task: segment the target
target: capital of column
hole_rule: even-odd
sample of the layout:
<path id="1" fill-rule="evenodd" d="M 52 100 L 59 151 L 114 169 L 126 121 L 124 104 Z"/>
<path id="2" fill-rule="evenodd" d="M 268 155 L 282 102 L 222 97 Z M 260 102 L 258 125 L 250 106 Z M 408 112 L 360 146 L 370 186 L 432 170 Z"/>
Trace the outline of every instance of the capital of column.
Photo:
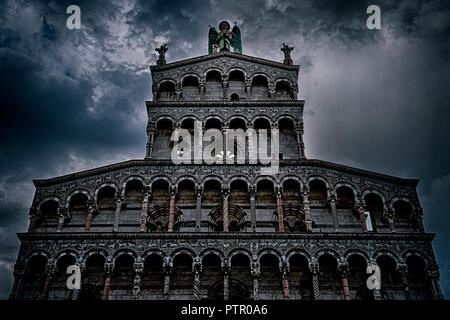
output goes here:
<path id="1" fill-rule="evenodd" d="M 259 278 L 260 276 L 260 263 L 257 261 L 253 260 L 251 263 L 251 265 L 250 269 L 252 278 Z"/>
<path id="2" fill-rule="evenodd" d="M 310 262 L 309 264 L 309 268 L 310 272 L 314 275 L 317 275 L 319 272 L 319 263 L 317 262 Z"/>
<path id="3" fill-rule="evenodd" d="M 349 266 L 347 262 L 340 262 L 338 266 L 338 271 L 342 279 L 343 278 L 347 278 L 349 269 Z"/>
<path id="4" fill-rule="evenodd" d="M 105 262 L 104 267 L 104 271 L 107 276 L 109 276 L 113 273 L 114 269 L 114 265 L 111 260 L 109 257 L 107 262 Z"/>
<path id="5" fill-rule="evenodd" d="M 203 195 L 203 187 L 201 185 L 197 185 L 195 188 L 195 190 L 197 198 L 202 197 Z"/>
<path id="6" fill-rule="evenodd" d="M 47 264 L 45 266 L 45 273 L 47 277 L 52 277 L 54 274 L 56 270 L 56 261 L 53 259 L 48 259 Z"/>
<path id="7" fill-rule="evenodd" d="M 202 264 L 200 258 L 196 257 L 193 262 L 192 265 L 192 272 L 195 274 L 201 274 L 202 272 Z"/>

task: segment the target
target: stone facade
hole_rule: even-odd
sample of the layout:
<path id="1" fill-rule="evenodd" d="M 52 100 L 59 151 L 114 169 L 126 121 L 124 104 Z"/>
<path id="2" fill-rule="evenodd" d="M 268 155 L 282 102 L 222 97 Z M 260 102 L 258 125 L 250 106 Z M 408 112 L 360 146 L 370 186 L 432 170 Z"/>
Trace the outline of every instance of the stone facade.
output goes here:
<path id="1" fill-rule="evenodd" d="M 226 51 L 222 51 L 191 59 L 165 64 L 165 59 L 151 68 L 154 100 L 146 102 L 148 115 L 146 157 L 142 160 L 134 160 L 45 180 L 35 180 L 36 191 L 30 213 L 29 232 L 19 234 L 21 246 L 15 267 L 11 299 L 278 299 L 441 299 L 438 269 L 431 244 L 434 235 L 425 233 L 422 223 L 422 211 L 416 190 L 418 180 L 397 178 L 318 160 L 306 159 L 303 141 L 303 101 L 297 99 L 299 68 L 290 58 L 280 63 Z M 278 172 L 270 176 L 260 174 L 260 164 L 205 164 L 175 165 L 170 159 L 172 131 L 177 128 L 192 130 L 194 121 L 200 121 L 204 129 L 279 129 L 280 163 Z M 81 291 L 66 289 L 67 266 L 76 264 L 82 269 Z M 367 268 L 377 266 L 381 269 L 381 289 L 367 290 Z"/>

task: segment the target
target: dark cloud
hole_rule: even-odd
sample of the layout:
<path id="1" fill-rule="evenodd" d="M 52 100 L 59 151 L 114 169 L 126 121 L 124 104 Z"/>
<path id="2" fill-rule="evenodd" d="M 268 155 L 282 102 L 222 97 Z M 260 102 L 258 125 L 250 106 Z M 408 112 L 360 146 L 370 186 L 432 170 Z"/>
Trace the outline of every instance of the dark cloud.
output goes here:
<path id="1" fill-rule="evenodd" d="M 434 245 L 441 268 L 442 284 L 446 296 L 450 297 L 450 257 L 446 249 L 449 239 L 450 224 L 448 194 L 450 190 L 450 145 L 448 141 L 450 119 L 448 85 L 450 81 L 450 7 L 449 1 L 378 1 L 382 14 L 382 30 L 376 31 L 366 29 L 366 9 L 371 1 L 296 1 L 291 0 L 239 1 L 138 1 L 75 1 L 82 11 L 82 30 L 67 30 L 65 9 L 74 1 L 49 1 L 8 0 L 0 3 L 0 239 L 0 297 L 6 298 L 11 284 L 11 272 L 19 244 L 14 232 L 26 231 L 28 210 L 34 191 L 31 179 L 55 176 L 144 156 L 146 115 L 144 101 L 151 98 L 151 82 L 148 66 L 155 63 L 155 47 L 168 42 L 167 60 L 173 61 L 206 54 L 208 25 L 216 25 L 222 20 L 236 21 L 241 26 L 244 53 L 278 61 L 282 60 L 280 45 L 284 42 L 294 46 L 293 58 L 301 67 L 299 96 L 306 100 L 305 119 L 305 139 L 307 156 L 404 177 L 421 179 L 419 186 L 427 231 L 437 233 Z"/>

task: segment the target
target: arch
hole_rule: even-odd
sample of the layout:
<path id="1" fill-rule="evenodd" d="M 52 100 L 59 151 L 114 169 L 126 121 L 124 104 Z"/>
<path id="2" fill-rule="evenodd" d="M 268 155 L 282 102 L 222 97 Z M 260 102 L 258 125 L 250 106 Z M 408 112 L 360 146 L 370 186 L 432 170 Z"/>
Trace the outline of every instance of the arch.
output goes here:
<path id="1" fill-rule="evenodd" d="M 154 121 L 156 125 L 156 130 L 158 126 L 159 121 L 167 120 L 171 122 L 173 126 L 176 122 L 176 121 L 174 117 L 170 115 L 159 115 L 161 116 L 157 116 L 159 117 Z"/>
<path id="2" fill-rule="evenodd" d="M 263 119 L 268 121 L 271 128 L 273 126 L 272 119 L 269 117 L 265 115 L 259 114 L 257 115 L 256 115 L 252 118 L 251 122 L 253 126 L 254 129 L 255 127 L 255 122 L 258 120 Z"/>
<path id="3" fill-rule="evenodd" d="M 101 248 L 92 248 L 85 253 L 82 259 L 83 259 L 83 266 L 85 266 L 88 258 L 93 255 L 98 255 L 96 254 L 103 256 L 103 257 L 105 260 L 105 262 L 108 261 L 109 255 L 106 250 L 105 250 Z"/>
<path id="4" fill-rule="evenodd" d="M 65 249 L 57 253 L 55 260 L 56 262 L 57 263 L 59 259 L 65 256 L 69 255 L 74 257 L 77 262 L 80 258 L 80 255 L 75 250 L 69 249 Z"/>
<path id="5" fill-rule="evenodd" d="M 145 178 L 139 175 L 131 175 L 133 176 L 128 176 L 124 181 L 122 185 L 122 189 L 125 190 L 126 188 L 128 183 L 134 180 L 137 180 L 141 182 L 143 186 L 146 186 L 146 183 Z"/>
<path id="6" fill-rule="evenodd" d="M 295 129 L 295 127 L 298 121 L 295 117 L 289 114 L 281 114 L 275 118 L 275 122 L 278 123 L 282 120 L 287 119 L 291 121 L 292 121 L 293 124 Z"/>
<path id="7" fill-rule="evenodd" d="M 282 261 L 282 256 L 280 252 L 275 249 L 271 248 L 267 248 L 260 250 L 257 255 L 257 260 L 259 263 L 263 255 L 274 255 L 278 260 L 281 265 Z"/>
<path id="8" fill-rule="evenodd" d="M 173 84 L 175 88 L 176 86 L 176 82 L 177 84 L 176 80 L 175 80 L 171 78 L 164 78 L 160 80 L 159 80 L 157 85 L 159 90 L 161 86 L 161 85 L 167 82 L 169 82 Z"/>
<path id="9" fill-rule="evenodd" d="M 141 257 L 142 261 L 145 261 L 148 257 L 152 255 L 156 255 L 162 258 L 163 261 L 165 261 L 166 257 L 166 255 L 164 251 L 157 249 L 149 249 L 144 252 Z"/>
<path id="10" fill-rule="evenodd" d="M 86 195 L 88 200 L 92 200 L 92 196 L 90 192 L 86 189 L 78 189 L 73 191 L 67 196 L 66 201 L 66 208 L 69 208 L 70 202 L 72 197 L 78 194 L 82 194 Z"/>
<path id="11" fill-rule="evenodd" d="M 330 187 L 327 179 L 324 177 L 320 175 L 315 175 L 317 174 L 309 176 L 308 176 L 306 180 L 306 184 L 309 185 L 310 182 L 314 180 L 318 180 L 322 181 L 325 185 L 328 190 Z"/>
<path id="12" fill-rule="evenodd" d="M 240 254 L 247 256 L 249 258 L 250 264 L 253 260 L 253 256 L 252 253 L 248 250 L 244 248 L 236 248 L 229 253 L 227 258 L 230 264 L 232 264 L 231 263 L 233 256 Z"/>
<path id="13" fill-rule="evenodd" d="M 408 197 L 404 196 L 398 196 L 400 197 L 396 197 L 392 198 L 389 204 L 389 208 L 392 210 L 394 210 L 394 204 L 399 201 L 402 201 L 407 203 L 411 206 L 412 210 L 415 210 L 415 207 L 412 201 Z"/>
<path id="14" fill-rule="evenodd" d="M 183 121 L 188 120 L 199 121 L 199 116 L 195 114 L 189 114 L 182 116 L 179 121 L 179 122 L 181 125 Z"/>
<path id="15" fill-rule="evenodd" d="M 388 256 L 393 259 L 397 266 L 399 264 L 399 260 L 398 256 L 395 252 L 388 249 L 380 249 L 382 250 L 378 250 L 373 253 L 372 258 L 373 261 L 377 261 L 381 256 Z"/>
<path id="16" fill-rule="evenodd" d="M 163 175 L 157 175 L 152 178 L 150 182 L 150 185 L 153 189 L 153 184 L 158 181 L 161 180 L 162 180 L 168 183 L 169 186 L 172 185 L 172 181 L 170 177 Z"/>
<path id="17" fill-rule="evenodd" d="M 292 89 L 294 86 L 294 85 L 292 81 L 285 77 L 280 77 L 274 80 L 274 84 L 277 85 L 277 83 L 282 82 L 287 82 L 290 86 Z"/>
<path id="18" fill-rule="evenodd" d="M 329 255 L 336 259 L 336 261 L 338 264 L 341 260 L 341 258 L 338 252 L 332 249 L 328 248 L 326 249 L 322 249 L 318 251 L 314 254 L 314 260 L 316 260 L 318 261 L 320 257 L 325 255 Z"/>
<path id="19" fill-rule="evenodd" d="M 244 75 L 244 80 L 247 76 L 247 72 L 242 68 L 236 67 L 232 67 L 230 68 L 226 71 L 227 76 L 228 75 L 229 76 L 231 72 L 235 71 L 239 71 L 240 72 Z"/>
<path id="20" fill-rule="evenodd" d="M 191 257 L 194 262 L 196 256 L 195 252 L 188 248 L 180 248 L 178 249 L 177 249 L 170 254 L 169 260 L 169 264 L 172 265 L 175 258 L 177 256 L 181 254 L 185 254 Z"/>
<path id="21" fill-rule="evenodd" d="M 218 182 L 222 188 L 224 187 L 223 178 L 219 176 L 215 175 L 209 175 L 205 177 L 204 177 L 201 182 L 202 187 L 204 187 L 205 183 L 209 181 L 210 180 L 214 180 Z"/>
<path id="22" fill-rule="evenodd" d="M 222 264 L 224 263 L 225 257 L 223 253 L 219 250 L 214 248 L 209 248 L 202 251 L 199 256 L 201 262 L 203 262 L 203 258 L 208 255 L 214 255 L 218 256 Z"/>
<path id="23" fill-rule="evenodd" d="M 194 185 L 197 185 L 198 183 L 197 178 L 193 176 L 189 175 L 185 175 L 180 177 L 176 180 L 175 184 L 176 186 L 180 185 L 178 184 L 182 182 L 185 180 L 186 180 L 190 181 L 194 183 Z"/>
<path id="24" fill-rule="evenodd" d="M 428 259 L 427 255 L 418 250 L 414 249 L 406 249 L 401 255 L 403 261 L 407 263 L 407 259 L 411 257 L 417 257 L 423 260 L 423 262 L 425 266 L 425 270 L 428 269 L 428 268 L 430 264 L 430 259 Z"/>
<path id="25" fill-rule="evenodd" d="M 58 206 L 61 206 L 61 201 L 59 197 L 52 196 L 48 196 L 41 200 L 38 205 L 37 210 L 40 211 L 41 207 L 45 202 L 49 201 L 53 201 L 57 202 Z"/>
<path id="26" fill-rule="evenodd" d="M 231 187 L 231 183 L 235 182 L 233 181 L 241 180 L 245 182 L 247 184 L 248 188 L 251 186 L 250 179 L 247 177 L 243 175 L 234 175 L 228 179 L 228 184 L 226 185 L 230 188 Z"/>
<path id="27" fill-rule="evenodd" d="M 129 248 L 125 249 L 122 249 L 114 253 L 112 260 L 113 264 L 115 267 L 116 259 L 123 255 L 128 255 L 132 257 L 135 263 L 138 257 L 137 253 L 133 250 Z"/>
<path id="28" fill-rule="evenodd" d="M 255 77 L 262 77 L 266 79 L 268 85 L 269 82 L 270 84 L 270 76 L 268 74 L 261 72 L 255 72 L 257 73 L 253 73 L 250 77 L 250 78 L 253 84 L 253 82 Z"/>
<path id="29" fill-rule="evenodd" d="M 35 256 L 42 256 L 48 261 L 51 257 L 50 253 L 44 250 L 37 250 L 28 255 L 23 261 L 26 266 L 32 257 L 33 258 Z"/>
<path id="30" fill-rule="evenodd" d="M 371 193 L 374 194 L 378 195 L 381 199 L 383 204 L 383 208 L 387 208 L 386 205 L 386 201 L 384 196 L 383 193 L 375 189 L 371 188 L 367 189 L 364 189 L 362 193 L 361 192 L 361 196 L 364 200 L 364 197 Z"/>
<path id="31" fill-rule="evenodd" d="M 346 182 L 339 182 L 334 185 L 333 190 L 335 192 L 337 192 L 338 189 L 342 187 L 346 187 L 352 190 L 355 201 L 358 199 L 358 192 L 357 192 L 355 187 L 351 184 Z"/>
<path id="32" fill-rule="evenodd" d="M 179 83 L 181 83 L 183 85 L 185 79 L 189 77 L 191 77 L 196 78 L 199 83 L 200 83 L 201 79 L 201 78 L 198 74 L 194 73 L 186 73 L 182 75 L 179 79 Z"/>
<path id="33" fill-rule="evenodd" d="M 205 79 L 205 81 L 208 74 L 209 73 L 213 71 L 215 71 L 219 73 L 221 77 L 222 77 L 224 73 L 223 72 L 220 68 L 213 67 L 209 68 L 208 68 L 204 71 L 203 76 Z"/>
<path id="34" fill-rule="evenodd" d="M 101 185 L 97 187 L 95 192 L 94 195 L 94 199 L 97 204 L 98 202 L 98 194 L 100 190 L 106 187 L 110 187 L 114 189 L 116 193 L 116 195 L 119 189 L 117 185 L 115 183 L 111 182 L 105 182 L 107 183 L 102 183 Z"/>
<path id="35" fill-rule="evenodd" d="M 362 257 L 365 261 L 368 266 L 369 264 L 370 258 L 368 254 L 361 250 L 357 249 L 349 249 L 344 253 L 343 258 L 344 261 L 348 262 L 348 259 L 353 255 L 357 255 Z"/>
<path id="36" fill-rule="evenodd" d="M 257 184 L 262 181 L 264 180 L 268 180 L 269 181 L 273 184 L 274 188 L 278 185 L 276 180 L 273 176 L 265 175 L 261 175 L 256 179 L 254 183 L 257 191 Z"/>
<path id="37" fill-rule="evenodd" d="M 302 178 L 296 175 L 290 174 L 286 174 L 288 175 L 281 176 L 279 179 L 279 185 L 283 185 L 287 180 L 293 180 L 299 183 L 301 189 L 302 187 L 303 189 L 303 183 Z"/>
<path id="38" fill-rule="evenodd" d="M 288 251 L 286 255 L 286 261 L 289 262 L 292 256 L 296 255 L 300 255 L 306 258 L 309 264 L 310 263 L 312 262 L 312 258 L 311 258 L 310 254 L 305 251 L 301 249 L 292 249 Z"/>

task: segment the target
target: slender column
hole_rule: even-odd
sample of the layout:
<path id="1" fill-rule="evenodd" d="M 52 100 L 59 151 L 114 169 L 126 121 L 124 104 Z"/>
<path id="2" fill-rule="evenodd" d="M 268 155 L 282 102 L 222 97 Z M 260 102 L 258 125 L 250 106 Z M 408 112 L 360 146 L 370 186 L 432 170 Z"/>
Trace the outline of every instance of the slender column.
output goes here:
<path id="1" fill-rule="evenodd" d="M 140 232 L 145 232 L 146 230 L 146 225 L 148 213 L 148 206 L 151 195 L 150 187 L 148 186 L 144 186 L 143 190 L 142 190 L 144 194 L 142 205 L 141 215 L 140 224 Z"/>
<path id="2" fill-rule="evenodd" d="M 329 201 L 332 217 L 333 221 L 334 229 L 335 232 L 339 232 L 339 223 L 337 214 L 336 209 L 336 194 L 334 191 L 330 190 L 329 193 Z"/>
<path id="3" fill-rule="evenodd" d="M 205 83 L 205 79 L 201 79 L 199 80 L 200 96 L 200 100 L 204 100 L 205 88 L 206 90 Z"/>
<path id="4" fill-rule="evenodd" d="M 260 269 L 260 265 L 258 261 L 254 258 L 251 264 L 251 276 L 253 280 L 253 299 L 255 300 L 259 300 L 259 285 Z"/>
<path id="5" fill-rule="evenodd" d="M 201 220 L 202 202 L 202 194 L 203 190 L 201 186 L 197 186 L 195 192 L 196 190 L 196 231 L 199 232 L 201 231 Z"/>
<path id="6" fill-rule="evenodd" d="M 141 284 L 141 276 L 143 272 L 144 266 L 143 262 L 142 262 L 141 258 L 138 258 L 133 267 L 134 268 L 135 276 L 134 278 L 132 291 L 133 295 L 133 300 L 137 300 L 141 289 L 140 290 Z"/>
<path id="7" fill-rule="evenodd" d="M 401 274 L 402 283 L 403 291 L 404 289 L 405 299 L 407 300 L 411 300 L 411 296 L 410 292 L 409 285 L 407 277 L 408 266 L 405 264 L 399 264 L 398 267 L 397 267 Z"/>
<path id="8" fill-rule="evenodd" d="M 345 300 L 351 300 L 350 295 L 348 280 L 348 263 L 342 263 L 338 265 L 338 270 L 341 277 L 342 284 L 344 297 Z"/>
<path id="9" fill-rule="evenodd" d="M 249 102 L 251 99 L 251 94 L 252 82 L 250 78 L 246 78 L 245 81 L 245 88 L 246 94 L 246 98 Z"/>
<path id="10" fill-rule="evenodd" d="M 357 205 L 357 209 L 359 214 L 359 218 L 361 223 L 362 232 L 368 232 L 367 227 L 365 213 L 365 201 L 362 199 L 361 198 Z"/>
<path id="11" fill-rule="evenodd" d="M 51 284 L 55 270 L 55 262 L 53 259 L 49 259 L 45 267 L 45 270 L 46 278 L 44 286 L 41 297 L 42 300 L 47 300 Z"/>
<path id="12" fill-rule="evenodd" d="M 175 206 L 176 188 L 175 186 L 171 186 L 170 189 L 169 193 L 170 193 L 169 213 L 168 222 L 168 232 L 173 232 L 174 222 Z"/>
<path id="13" fill-rule="evenodd" d="M 97 211 L 97 209 L 96 205 L 94 201 L 88 201 L 88 212 L 85 225 L 85 231 L 89 233 L 90 229 L 94 216 Z"/>
<path id="14" fill-rule="evenodd" d="M 229 230 L 229 217 L 228 213 L 229 207 L 229 191 L 227 188 L 223 188 L 222 190 L 223 198 L 223 230 L 224 232 L 228 232 Z"/>
<path id="15" fill-rule="evenodd" d="M 105 284 L 103 288 L 103 300 L 109 300 L 109 294 L 111 286 L 111 277 L 113 270 L 113 265 L 110 259 L 108 259 L 108 262 L 105 262 L 105 267 L 104 265 L 105 271 Z"/>
<path id="16" fill-rule="evenodd" d="M 299 157 L 300 159 L 304 159 L 306 158 L 305 155 L 303 138 L 303 134 L 304 132 L 303 127 L 303 123 L 302 121 L 298 127 L 296 127 L 296 134 L 297 142 L 299 153 Z"/>
<path id="17" fill-rule="evenodd" d="M 269 96 L 272 100 L 273 99 L 275 98 L 276 88 L 275 84 L 272 82 L 271 81 L 268 85 L 268 90 Z"/>
<path id="18" fill-rule="evenodd" d="M 182 91 L 181 87 L 181 83 L 177 82 L 176 84 L 175 91 L 176 95 L 176 99 L 178 102 L 181 98 L 181 91 Z"/>
<path id="19" fill-rule="evenodd" d="M 289 285 L 288 279 L 289 267 L 288 263 L 287 263 L 284 258 L 282 264 L 281 262 L 280 270 L 282 274 L 282 279 L 283 295 L 283 299 L 286 300 L 290 300 Z"/>
<path id="20" fill-rule="evenodd" d="M 164 280 L 163 295 L 163 299 L 166 300 L 170 300 L 170 281 L 173 268 L 172 264 L 169 263 L 169 259 L 167 258 L 166 257 L 165 262 L 163 267 L 164 269 Z"/>
<path id="21" fill-rule="evenodd" d="M 193 300 L 197 300 L 197 301 L 201 299 L 200 284 L 200 277 L 202 270 L 202 266 L 200 258 L 196 257 L 194 261 L 192 266 L 192 270 L 194 277 L 193 299 Z"/>
<path id="22" fill-rule="evenodd" d="M 64 225 L 65 219 L 65 209 L 60 206 L 59 206 L 57 210 L 57 214 L 59 218 L 58 220 L 57 231 L 58 232 L 62 232 L 62 231 Z"/>
<path id="23" fill-rule="evenodd" d="M 124 195 L 123 195 L 121 190 L 118 190 L 116 196 L 116 208 L 114 217 L 114 221 L 113 232 L 118 232 L 119 230 L 119 224 L 121 209 L 122 205 L 124 201 Z"/>
<path id="24" fill-rule="evenodd" d="M 256 201 L 255 198 L 256 194 L 256 190 L 255 186 L 250 186 L 249 189 L 250 202 L 251 216 L 251 224 L 252 232 L 256 232 L 256 210 L 255 205 Z"/>
<path id="25" fill-rule="evenodd" d="M 317 262 L 313 262 L 311 263 L 310 263 L 309 267 L 312 274 L 312 282 L 313 288 L 314 300 L 321 300 L 319 284 L 318 277 L 319 269 L 319 265 Z"/>
<path id="26" fill-rule="evenodd" d="M 277 186 L 275 190 L 276 191 L 277 203 L 277 210 L 278 226 L 279 232 L 284 232 L 284 219 L 283 215 L 282 198 L 282 190 L 280 186 Z"/>
<path id="27" fill-rule="evenodd" d="M 293 91 L 293 98 L 294 100 L 298 100 L 298 86 L 296 85 L 294 85 L 292 89 Z"/>
<path id="28" fill-rule="evenodd" d="M 440 274 L 437 266 L 431 267 L 433 268 L 428 269 L 426 275 L 430 282 L 433 299 L 438 300 L 442 300 L 444 299 L 439 283 Z"/>
<path id="29" fill-rule="evenodd" d="M 303 187 L 303 195 L 302 199 L 303 203 L 303 208 L 305 215 L 305 221 L 307 232 L 312 232 L 312 220 L 310 211 L 309 192 L 309 190 L 310 192 L 308 184 Z"/>
<path id="30" fill-rule="evenodd" d="M 152 159 L 153 149 L 154 140 L 156 132 L 155 124 L 153 122 L 149 122 L 147 126 L 147 136 L 148 136 L 146 148 L 146 159 Z"/>
<path id="31" fill-rule="evenodd" d="M 223 96 L 223 100 L 227 100 L 228 90 L 229 83 L 228 82 L 228 75 L 224 74 L 226 75 L 222 75 L 222 80 Z"/>
<path id="32" fill-rule="evenodd" d="M 222 269 L 224 280 L 224 291 L 223 296 L 225 301 L 229 300 L 229 281 L 230 271 L 230 267 L 228 264 L 228 260 L 225 259 L 223 266 L 222 264 Z"/>

